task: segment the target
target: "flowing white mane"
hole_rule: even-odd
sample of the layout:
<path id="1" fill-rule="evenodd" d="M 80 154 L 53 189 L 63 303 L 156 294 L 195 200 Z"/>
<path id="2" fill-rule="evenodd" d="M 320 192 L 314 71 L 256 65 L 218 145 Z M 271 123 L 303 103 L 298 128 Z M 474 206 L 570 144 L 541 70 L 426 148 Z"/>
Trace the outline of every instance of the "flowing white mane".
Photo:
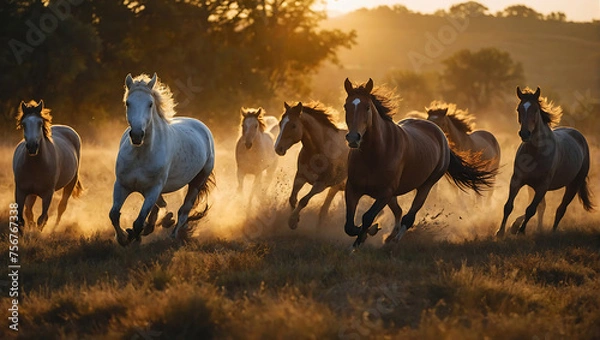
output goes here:
<path id="1" fill-rule="evenodd" d="M 175 109 L 176 104 L 173 97 L 173 93 L 168 86 L 157 79 L 156 83 L 152 89 L 149 89 L 147 85 L 152 78 L 146 74 L 141 74 L 133 78 L 133 83 L 129 89 L 125 86 L 124 102 L 126 100 L 130 92 L 138 90 L 145 91 L 152 95 L 155 101 L 157 113 L 166 121 L 170 121 L 176 114 Z"/>

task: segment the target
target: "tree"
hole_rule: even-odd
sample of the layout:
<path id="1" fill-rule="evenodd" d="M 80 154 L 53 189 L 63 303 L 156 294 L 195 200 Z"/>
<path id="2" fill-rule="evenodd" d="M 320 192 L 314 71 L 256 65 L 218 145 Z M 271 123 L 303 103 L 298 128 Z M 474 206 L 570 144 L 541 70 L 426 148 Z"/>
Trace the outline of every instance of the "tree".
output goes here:
<path id="1" fill-rule="evenodd" d="M 543 19 L 543 15 L 531 8 L 523 5 L 513 5 L 506 7 L 501 13 L 500 11 L 498 16 L 505 17 L 527 18 L 528 19 L 539 19 L 537 20 Z"/>
<path id="2" fill-rule="evenodd" d="M 444 68 L 442 76 L 446 97 L 464 107 L 479 109 L 487 107 L 496 99 L 502 99 L 504 95 L 511 92 L 517 84 L 523 83 L 524 77 L 522 64 L 512 60 L 509 54 L 494 48 L 485 48 L 475 52 L 468 50 L 461 50 L 443 61 Z"/>
<path id="3" fill-rule="evenodd" d="M 402 99 L 400 106 L 400 110 L 405 113 L 414 110 L 421 110 L 434 99 L 434 88 L 438 78 L 437 74 L 426 74 L 403 70 L 395 70 L 387 73 L 384 78 L 384 82 L 393 88 L 396 88 Z"/>
<path id="4" fill-rule="evenodd" d="M 566 17 L 565 13 L 561 12 L 551 12 L 546 16 L 546 20 L 553 21 L 566 22 Z"/>
<path id="5" fill-rule="evenodd" d="M 450 7 L 449 11 L 450 15 L 459 17 L 463 18 L 467 17 L 471 17 L 482 16 L 487 15 L 489 9 L 485 6 L 475 1 L 470 1 L 462 3 L 456 4 Z"/>

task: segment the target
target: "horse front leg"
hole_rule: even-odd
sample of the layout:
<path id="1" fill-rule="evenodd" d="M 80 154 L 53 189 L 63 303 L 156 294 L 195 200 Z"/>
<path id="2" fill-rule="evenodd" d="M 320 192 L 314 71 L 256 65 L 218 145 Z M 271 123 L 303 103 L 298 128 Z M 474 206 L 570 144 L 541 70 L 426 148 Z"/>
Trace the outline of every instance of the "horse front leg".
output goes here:
<path id="1" fill-rule="evenodd" d="M 327 213 L 336 194 L 341 190 L 343 190 L 343 184 L 339 185 L 338 185 L 330 187 L 327 194 L 319 213 L 319 226 L 321 226 L 325 220 Z"/>
<path id="2" fill-rule="evenodd" d="M 293 184 L 292 191 L 289 198 L 289 202 L 292 209 L 296 208 L 297 202 L 297 198 L 298 194 L 301 189 L 307 182 L 306 178 L 305 178 L 297 173 L 296 174 Z"/>
<path id="3" fill-rule="evenodd" d="M 526 226 L 528 222 L 535 214 L 539 204 L 543 200 L 545 195 L 547 191 L 547 186 L 544 186 L 544 188 L 535 190 L 535 194 L 533 200 L 527 208 L 526 211 L 525 218 L 519 229 L 517 233 L 520 234 L 525 234 Z"/>
<path id="4" fill-rule="evenodd" d="M 509 193 L 508 198 L 504 206 L 503 214 L 503 218 L 500 226 L 496 233 L 496 237 L 502 237 L 505 233 L 505 228 L 507 220 L 514 207 L 514 201 L 519 191 L 523 185 L 520 179 L 513 175 L 510 182 Z"/>
<path id="5" fill-rule="evenodd" d="M 291 229 L 296 229 L 298 225 L 299 221 L 299 215 L 301 210 L 305 208 L 312 197 L 317 194 L 323 191 L 326 187 L 325 183 L 320 182 L 316 182 L 312 187 L 310 191 L 299 201 L 297 206 L 292 212 L 288 220 L 288 224 Z"/>
<path id="6" fill-rule="evenodd" d="M 23 214 L 24 214 L 25 223 L 30 225 L 35 223 L 34 218 L 33 207 L 36 201 L 37 197 L 35 194 L 31 194 L 26 196 L 24 210 Z"/>
<path id="7" fill-rule="evenodd" d="M 47 222 L 48 218 L 48 212 L 52 199 L 54 192 L 53 188 L 47 192 L 43 194 L 42 193 L 41 199 L 42 197 L 42 212 L 37 221 L 37 224 L 40 231 L 41 232 L 45 226 Z"/>
<path id="8" fill-rule="evenodd" d="M 354 220 L 357 206 L 360 199 L 362 195 L 355 191 L 349 183 L 347 183 L 344 194 L 346 206 L 346 219 L 344 229 L 346 234 L 350 236 L 359 236 L 360 228 L 355 225 Z"/>
<path id="9" fill-rule="evenodd" d="M 360 228 L 358 236 L 353 245 L 355 248 L 359 246 L 366 240 L 368 234 L 374 236 L 379 230 L 378 225 L 371 225 L 377 216 L 382 210 L 390 201 L 392 197 L 387 195 L 385 197 L 376 199 L 372 206 L 363 214 L 362 219 L 362 224 Z"/>
<path id="10" fill-rule="evenodd" d="M 385 243 L 389 243 L 391 241 L 395 240 L 399 234 L 401 229 L 401 224 L 402 210 L 397 201 L 397 198 L 393 197 L 395 198 L 390 199 L 388 205 L 392 211 L 394 215 L 395 222 L 394 227 L 391 234 L 385 239 Z"/>
<path id="11" fill-rule="evenodd" d="M 144 227 L 147 218 L 152 210 L 156 205 L 161 193 L 162 185 L 158 185 L 150 190 L 151 191 L 145 193 L 144 198 L 145 198 L 141 209 L 137 218 L 133 224 L 133 229 L 127 229 L 126 231 L 128 234 L 128 241 L 133 241 L 131 240 L 140 241 L 140 237 Z"/>
<path id="12" fill-rule="evenodd" d="M 127 246 L 129 242 L 128 238 L 125 232 L 121 229 L 120 224 L 120 211 L 122 206 L 126 199 L 131 193 L 131 191 L 125 188 L 116 180 L 113 191 L 113 205 L 109 213 L 109 217 L 114 228 L 116 233 L 116 238 L 118 242 L 121 246 Z"/>

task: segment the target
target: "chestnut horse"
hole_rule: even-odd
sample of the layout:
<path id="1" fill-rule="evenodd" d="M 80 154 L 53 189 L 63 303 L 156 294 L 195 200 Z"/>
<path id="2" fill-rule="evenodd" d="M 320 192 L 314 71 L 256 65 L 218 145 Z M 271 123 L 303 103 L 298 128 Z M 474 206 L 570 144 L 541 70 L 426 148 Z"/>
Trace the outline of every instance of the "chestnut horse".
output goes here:
<path id="1" fill-rule="evenodd" d="M 553 226 L 553 232 L 557 229 L 558 225 L 571 201 L 578 194 L 585 210 L 589 211 L 593 209 L 590 190 L 587 183 L 590 164 L 589 148 L 586 139 L 580 132 L 573 128 L 567 127 L 551 128 L 559 123 L 562 112 L 560 107 L 553 107 L 544 97 L 540 98 L 540 87 L 535 92 L 528 88 L 522 91 L 517 86 L 517 95 L 521 102 L 517 105 L 518 119 L 521 127 L 519 132 L 522 142 L 517 151 L 514 166 L 514 171 L 510 182 L 509 195 L 504 208 L 504 216 L 496 236 L 503 236 L 507 219 L 513 209 L 514 200 L 521 187 L 527 185 L 533 189 L 535 193 L 532 201 L 526 210 L 524 218 L 517 219 L 521 224 L 516 232 L 524 234 L 528 222 L 535 213 L 539 205 L 543 203 L 546 192 L 566 187 L 562 201 L 557 209 Z M 541 225 L 543 211 L 540 211 L 539 224 Z"/>
<path id="2" fill-rule="evenodd" d="M 285 111 L 281 118 L 280 125 L 280 131 L 275 144 L 275 152 L 282 157 L 290 147 L 299 142 L 303 144 L 297 160 L 297 168 L 289 201 L 293 210 L 288 222 L 290 228 L 295 229 L 299 222 L 299 214 L 313 196 L 328 188 L 328 192 L 319 214 L 319 223 L 322 223 L 332 201 L 337 192 L 344 189 L 347 175 L 347 163 L 348 149 L 345 144 L 344 137 L 347 131 L 336 126 L 328 109 L 323 107 L 319 102 L 305 104 L 299 103 L 293 107 L 284 102 Z M 297 197 L 299 191 L 307 183 L 312 185 L 311 191 L 298 202 Z"/>
<path id="3" fill-rule="evenodd" d="M 478 159 L 468 159 L 452 151 L 442 130 L 432 122 L 421 119 L 405 119 L 395 124 L 392 118 L 392 113 L 395 109 L 392 103 L 392 96 L 379 89 L 373 90 L 373 82 L 370 78 L 367 83 L 355 88 L 347 78 L 344 85 L 347 96 L 344 105 L 349 132 L 346 138 L 351 149 L 348 160 L 348 177 L 345 194 L 346 204 L 346 217 L 345 232 L 350 236 L 357 236 L 354 246 L 358 246 L 365 241 L 367 234 L 374 235 L 379 231 L 378 225 L 372 225 L 376 216 L 387 204 L 395 216 L 395 227 L 385 241 L 399 240 L 414 223 L 416 214 L 422 207 L 433 185 L 445 174 L 449 175 L 459 188 L 469 188 L 478 193 L 485 187 L 489 187 L 496 172 L 483 169 L 486 163 Z M 374 205 L 362 216 L 362 225 L 358 228 L 354 222 L 355 213 L 358 202 L 363 195 L 367 195 L 375 199 Z M 416 194 L 408 213 L 403 217 L 396 197 L 407 193 L 416 189 Z"/>
<path id="4" fill-rule="evenodd" d="M 68 201 L 71 196 L 78 197 L 83 190 L 79 177 L 79 172 L 81 149 L 81 139 L 75 130 L 68 126 L 51 124 L 52 117 L 49 109 L 45 108 L 42 99 L 38 103 L 31 101 L 27 104 L 21 102 L 17 119 L 17 126 L 24 130 L 24 140 L 19 143 L 15 149 L 13 159 L 13 168 L 15 184 L 15 197 L 18 208 L 18 224 L 20 233 L 25 224 L 24 213 L 28 223 L 33 223 L 33 213 L 32 208 L 38 195 L 42 200 L 42 212 L 37 221 L 37 225 L 41 231 L 48 220 L 48 210 L 55 191 L 63 189 L 56 220 L 57 226 L 66 209 Z"/>

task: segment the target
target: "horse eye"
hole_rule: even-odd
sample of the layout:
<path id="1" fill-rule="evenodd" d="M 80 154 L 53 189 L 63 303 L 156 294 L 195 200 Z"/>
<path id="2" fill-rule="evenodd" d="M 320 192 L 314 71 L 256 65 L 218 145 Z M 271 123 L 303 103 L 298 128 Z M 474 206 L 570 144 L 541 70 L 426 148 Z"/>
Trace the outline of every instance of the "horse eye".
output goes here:
<path id="1" fill-rule="evenodd" d="M 129 102 L 127 102 L 125 103 L 126 107 L 129 107 Z"/>

